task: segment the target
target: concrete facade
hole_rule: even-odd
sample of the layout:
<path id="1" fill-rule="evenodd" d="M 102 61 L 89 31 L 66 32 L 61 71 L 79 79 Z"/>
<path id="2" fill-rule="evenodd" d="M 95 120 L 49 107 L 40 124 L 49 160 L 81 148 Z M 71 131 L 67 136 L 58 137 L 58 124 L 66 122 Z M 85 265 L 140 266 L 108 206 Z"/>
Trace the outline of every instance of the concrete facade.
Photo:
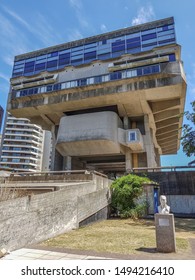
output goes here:
<path id="1" fill-rule="evenodd" d="M 84 183 L 68 184 L 62 183 L 59 190 L 35 195 L 28 195 L 27 197 L 19 198 L 1 202 L 0 207 L 1 214 L 0 221 L 0 248 L 4 248 L 11 251 L 31 244 L 35 244 L 42 241 L 78 227 L 81 222 L 101 211 L 103 209 L 104 214 L 100 218 L 107 218 L 105 215 L 105 210 L 110 202 L 110 192 L 109 188 L 110 184 L 109 180 L 105 178 L 94 175 L 92 181 Z"/>
<path id="2" fill-rule="evenodd" d="M 52 166 L 53 170 L 74 169 L 85 168 L 98 170 L 102 172 L 123 172 L 135 167 L 154 167 L 160 165 L 160 154 L 175 154 L 179 148 L 180 128 L 182 124 L 181 114 L 184 109 L 186 89 L 186 80 L 181 57 L 181 48 L 176 42 L 173 18 L 169 18 L 119 30 L 17 56 L 15 60 L 8 105 L 8 110 L 16 117 L 26 116 L 33 123 L 39 124 L 45 129 L 52 131 L 53 139 L 53 145 Z M 108 121 L 108 116 L 112 113 L 112 120 Z M 115 121 L 114 112 L 120 121 Z M 127 136 L 130 145 L 125 145 Z M 126 136 L 120 130 L 126 130 Z M 70 139 L 68 135 L 72 135 L 72 141 Z M 141 140 L 137 141 L 139 135 Z"/>

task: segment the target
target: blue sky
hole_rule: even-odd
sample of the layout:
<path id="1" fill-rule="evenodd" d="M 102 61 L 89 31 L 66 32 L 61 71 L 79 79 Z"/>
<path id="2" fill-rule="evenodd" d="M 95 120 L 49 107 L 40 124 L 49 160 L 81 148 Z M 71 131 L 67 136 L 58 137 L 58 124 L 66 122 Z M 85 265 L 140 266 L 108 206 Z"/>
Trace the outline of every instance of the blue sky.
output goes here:
<path id="1" fill-rule="evenodd" d="M 155 20 L 172 16 L 175 18 L 177 42 L 182 46 L 182 57 L 187 78 L 188 86 L 185 110 L 191 110 L 191 103 L 195 98 L 195 39 L 194 35 L 195 25 L 195 18 L 194 14 L 195 6 L 194 0 L 179 1 L 177 0 L 149 0 L 81 0 L 16 0 L 0 0 L 0 104 L 6 111 L 6 106 L 9 87 L 9 80 L 11 75 L 14 56 L 23 53 L 58 44 L 122 28 Z M 162 156 L 161 161 L 163 166 L 186 165 L 193 158 L 187 158 L 180 149 L 177 155 L 169 156 Z"/>

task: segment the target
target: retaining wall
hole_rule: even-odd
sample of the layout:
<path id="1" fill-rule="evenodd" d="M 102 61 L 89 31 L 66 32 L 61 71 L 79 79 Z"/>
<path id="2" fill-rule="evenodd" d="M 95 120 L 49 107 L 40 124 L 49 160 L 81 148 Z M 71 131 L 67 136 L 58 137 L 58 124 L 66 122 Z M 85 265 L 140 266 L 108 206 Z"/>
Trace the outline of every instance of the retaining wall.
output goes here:
<path id="1" fill-rule="evenodd" d="M 107 207 L 110 201 L 109 180 L 106 182 L 105 177 L 99 180 L 95 176 L 93 181 L 85 183 L 67 186 L 57 191 L 36 195 L 0 202 L 0 248 L 4 248 L 11 251 L 28 245 L 37 243 L 65 232 L 78 227 L 80 222 Z M 97 181 L 99 181 L 99 185 L 96 185 Z"/>

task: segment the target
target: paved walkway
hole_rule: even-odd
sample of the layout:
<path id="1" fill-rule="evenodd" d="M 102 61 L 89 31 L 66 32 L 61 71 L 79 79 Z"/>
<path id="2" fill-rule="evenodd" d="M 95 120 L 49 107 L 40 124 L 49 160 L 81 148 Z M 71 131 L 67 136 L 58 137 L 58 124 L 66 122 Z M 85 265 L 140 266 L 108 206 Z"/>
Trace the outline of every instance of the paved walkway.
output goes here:
<path id="1" fill-rule="evenodd" d="M 92 251 L 85 251 L 69 249 L 57 248 L 52 247 L 34 246 L 13 251 L 6 255 L 0 260 L 77 260 L 75 259 L 86 260 L 116 259 L 131 260 L 195 260 L 195 238 L 189 240 L 191 249 L 187 252 L 165 253 L 161 253 L 157 252 L 155 248 L 141 248 L 136 254 L 126 255 L 122 254 L 106 253 L 100 253 Z"/>

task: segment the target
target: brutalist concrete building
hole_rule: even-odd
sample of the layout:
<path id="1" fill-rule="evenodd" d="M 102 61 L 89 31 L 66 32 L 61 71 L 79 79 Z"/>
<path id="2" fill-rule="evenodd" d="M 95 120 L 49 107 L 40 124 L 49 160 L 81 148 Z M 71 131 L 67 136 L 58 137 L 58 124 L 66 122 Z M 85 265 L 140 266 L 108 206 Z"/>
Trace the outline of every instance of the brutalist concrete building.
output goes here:
<path id="1" fill-rule="evenodd" d="M 174 20 L 172 17 L 144 24 L 126 28 L 55 46 L 24 54 L 15 57 L 8 107 L 9 112 L 16 117 L 24 117 L 30 119 L 32 123 L 41 125 L 43 129 L 51 130 L 53 134 L 53 147 L 52 168 L 56 170 L 77 169 L 93 169 L 105 172 L 124 172 L 136 167 L 155 167 L 160 166 L 160 155 L 175 154 L 179 148 L 182 120 L 180 116 L 184 109 L 186 90 L 186 80 L 181 57 L 181 46 L 177 44 L 174 26 Z"/>

